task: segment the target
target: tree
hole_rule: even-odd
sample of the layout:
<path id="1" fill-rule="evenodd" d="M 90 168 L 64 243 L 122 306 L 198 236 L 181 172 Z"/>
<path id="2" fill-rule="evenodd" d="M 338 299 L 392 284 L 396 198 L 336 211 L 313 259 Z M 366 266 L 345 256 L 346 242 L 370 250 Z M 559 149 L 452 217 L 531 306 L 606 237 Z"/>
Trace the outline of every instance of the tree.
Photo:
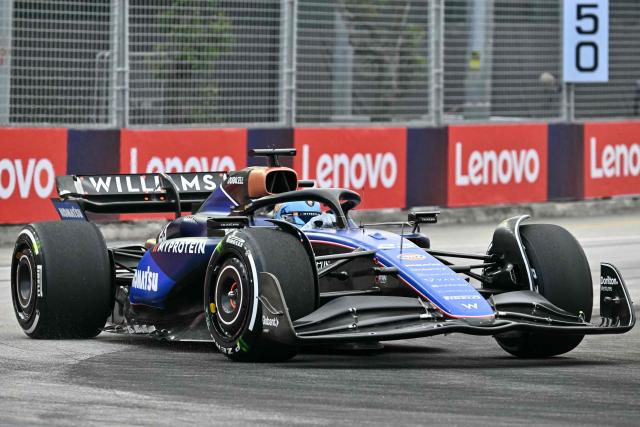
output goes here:
<path id="1" fill-rule="evenodd" d="M 349 43 L 353 47 L 355 59 L 354 97 L 357 104 L 358 114 L 367 114 L 374 120 L 390 120 L 402 114 L 407 115 L 416 110 L 408 105 L 403 106 L 403 97 L 420 98 L 423 94 L 426 107 L 427 58 L 426 43 L 426 24 L 416 23 L 412 16 L 416 9 L 412 0 L 338 0 L 338 10 L 343 18 L 349 32 Z M 419 90 L 423 83 L 425 91 Z M 363 100 L 359 100 L 361 92 Z"/>
<path id="2" fill-rule="evenodd" d="M 231 21 L 220 8 L 218 0 L 171 0 L 171 4 L 159 16 L 159 21 L 162 31 L 166 34 L 163 41 L 154 46 L 154 51 L 161 54 L 161 60 L 155 64 L 155 75 L 165 82 L 165 100 L 164 105 L 165 123 L 174 124 L 202 124 L 222 121 L 221 108 L 218 97 L 220 81 L 216 70 L 223 55 L 231 50 L 233 39 L 232 32 L 233 26 Z"/>

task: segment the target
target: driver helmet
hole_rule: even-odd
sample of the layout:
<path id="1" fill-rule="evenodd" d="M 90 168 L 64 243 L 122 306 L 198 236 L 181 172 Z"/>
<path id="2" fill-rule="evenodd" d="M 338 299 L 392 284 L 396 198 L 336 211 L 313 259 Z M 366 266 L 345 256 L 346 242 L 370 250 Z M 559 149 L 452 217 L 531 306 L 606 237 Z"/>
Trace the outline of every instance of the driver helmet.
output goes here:
<path id="1" fill-rule="evenodd" d="M 303 226 L 313 218 L 321 214 L 322 212 L 320 207 L 320 203 L 312 201 L 296 201 L 294 202 L 288 202 L 276 205 L 274 209 L 274 219 L 279 219 L 284 220 L 297 226 Z"/>

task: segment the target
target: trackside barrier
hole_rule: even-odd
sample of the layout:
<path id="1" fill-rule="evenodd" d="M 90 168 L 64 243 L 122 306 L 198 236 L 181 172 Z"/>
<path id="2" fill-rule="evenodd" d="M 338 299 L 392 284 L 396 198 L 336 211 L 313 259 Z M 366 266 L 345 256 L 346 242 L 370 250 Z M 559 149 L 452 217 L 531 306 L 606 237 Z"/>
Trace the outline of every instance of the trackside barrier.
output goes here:
<path id="1" fill-rule="evenodd" d="M 247 139 L 247 149 L 274 148 L 291 148 L 293 145 L 293 129 L 289 128 L 271 128 L 269 129 L 252 129 L 248 130 Z M 263 166 L 267 164 L 265 157 L 248 157 L 247 162 L 248 166 Z M 293 159 L 290 157 L 283 157 L 279 159 L 282 166 L 293 167 Z"/>
<path id="2" fill-rule="evenodd" d="M 582 140 L 583 125 L 571 124 L 549 124 L 548 129 L 548 200 L 575 200 L 583 198 L 584 184 L 582 177 L 584 173 L 583 161 L 584 155 Z"/>
<path id="3" fill-rule="evenodd" d="M 294 146 L 298 153 L 294 160 L 294 167 L 302 179 L 314 179 L 318 187 L 343 187 L 352 189 L 362 194 L 362 208 L 374 209 L 406 206 L 407 155 L 407 128 L 296 128 L 294 132 Z"/>
<path id="4" fill-rule="evenodd" d="M 196 172 L 224 170 L 233 170 L 245 167 L 247 163 L 247 129 L 188 129 L 166 130 L 137 130 L 123 129 L 121 133 L 120 146 L 120 173 L 186 172 Z M 120 216 L 123 219 L 168 218 L 172 215 L 162 214 L 128 214 Z"/>
<path id="5" fill-rule="evenodd" d="M 584 198 L 593 198 L 619 195 L 640 194 L 640 122 L 615 122 L 613 123 L 584 123 L 582 145 L 584 152 L 584 175 L 583 173 Z"/>
<path id="6" fill-rule="evenodd" d="M 407 206 L 427 206 L 431 205 L 446 206 L 447 202 L 447 157 L 448 149 L 447 142 L 448 128 L 410 128 L 407 132 Z"/>
<path id="7" fill-rule="evenodd" d="M 575 200 L 640 194 L 640 122 L 589 122 L 582 125 L 568 124 L 549 125 L 549 179 L 548 200 L 571 199 Z"/>
<path id="8" fill-rule="evenodd" d="M 457 125 L 448 127 L 447 180 L 447 205 L 451 207 L 547 201 L 547 181 L 548 137 L 546 124 L 522 124 L 514 125 Z"/>
<path id="9" fill-rule="evenodd" d="M 68 131 L 67 152 L 67 174 L 82 174 L 89 175 L 118 173 L 120 164 L 120 130 L 75 130 L 71 129 Z M 95 215 L 87 212 L 88 219 L 118 220 L 119 215 Z M 51 219 L 57 219 L 58 215 L 54 213 Z M 54 189 L 54 196 L 57 195 Z"/>
<path id="10" fill-rule="evenodd" d="M 67 169 L 67 139 L 68 131 L 64 129 L 30 129 L 8 128 L 0 130 L 0 223 L 13 224 L 57 218 L 57 216 L 48 198 L 58 195 L 55 188 L 55 176 L 65 174 Z"/>
<path id="11" fill-rule="evenodd" d="M 135 130 L 123 129 L 121 133 L 120 148 L 120 173 L 178 172 L 192 171 L 197 172 L 216 170 L 232 170 L 245 167 L 247 162 L 247 129 L 201 129 L 159 130 Z"/>
<path id="12" fill-rule="evenodd" d="M 97 174 L 108 174 L 117 173 L 120 169 L 120 130 L 75 130 L 71 129 L 68 131 L 67 150 L 67 174 L 82 174 L 86 175 Z"/>
<path id="13" fill-rule="evenodd" d="M 0 129 L 0 223 L 7 224 L 53 219 L 57 216 L 48 199 L 56 196 L 54 176 L 64 174 L 91 174 L 199 171 L 242 168 L 247 165 L 264 164 L 264 160 L 247 158 L 247 148 L 296 147 L 299 155 L 294 159 L 282 159 L 284 164 L 294 167 L 301 178 L 315 179 L 319 187 L 344 186 L 363 194 L 362 208 L 369 209 L 427 206 L 445 206 L 450 207 L 517 203 L 552 200 L 574 200 L 640 194 L 640 122 L 599 122 L 581 124 L 511 124 L 450 126 L 441 128 L 319 128 L 124 130 L 27 129 L 14 128 Z M 155 216 L 127 215 L 123 219 L 151 218 Z"/>

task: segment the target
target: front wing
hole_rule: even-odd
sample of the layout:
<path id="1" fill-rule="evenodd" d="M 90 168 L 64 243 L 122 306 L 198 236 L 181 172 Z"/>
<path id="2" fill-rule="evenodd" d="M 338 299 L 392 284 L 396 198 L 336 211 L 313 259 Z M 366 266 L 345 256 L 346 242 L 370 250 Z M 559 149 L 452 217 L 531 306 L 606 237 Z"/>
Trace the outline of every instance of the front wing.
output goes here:
<path id="1" fill-rule="evenodd" d="M 292 322 L 277 279 L 269 273 L 260 273 L 260 290 L 258 298 L 262 309 L 263 336 L 275 342 L 290 345 L 321 344 L 394 340 L 424 337 L 456 332 L 474 335 L 494 335 L 512 331 L 533 331 L 554 334 L 614 334 L 628 332 L 635 324 L 635 311 L 622 277 L 614 266 L 603 263 L 601 267 L 600 290 L 600 317 L 591 322 L 587 321 L 584 313 L 571 314 L 552 304 L 542 296 L 532 291 L 514 291 L 492 296 L 489 300 L 495 311 L 495 316 L 475 318 L 454 318 L 446 316 L 435 307 L 419 298 L 370 296 L 346 296 L 332 300 L 304 318 Z"/>

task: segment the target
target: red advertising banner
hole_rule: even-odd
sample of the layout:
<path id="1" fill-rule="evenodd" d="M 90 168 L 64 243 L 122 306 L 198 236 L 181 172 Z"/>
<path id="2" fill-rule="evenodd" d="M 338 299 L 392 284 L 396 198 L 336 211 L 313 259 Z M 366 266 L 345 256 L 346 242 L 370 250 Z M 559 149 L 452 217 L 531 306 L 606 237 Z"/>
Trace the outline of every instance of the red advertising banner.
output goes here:
<path id="1" fill-rule="evenodd" d="M 247 158 L 246 129 L 222 129 L 174 130 L 135 130 L 123 129 L 121 135 L 121 173 L 181 172 L 202 172 L 211 171 L 234 170 L 245 167 Z"/>
<path id="2" fill-rule="evenodd" d="M 548 133 L 546 124 L 516 125 L 470 125 L 450 126 L 448 130 L 448 186 L 447 193 L 448 205 L 453 207 L 492 204 L 504 204 L 543 201 L 547 200 L 547 149 Z"/>
<path id="3" fill-rule="evenodd" d="M 66 174 L 67 160 L 67 129 L 29 129 L 7 128 L 0 130 L 0 223 L 25 223 L 44 220 L 56 219 L 58 216 L 49 199 L 57 196 L 55 181 L 55 176 Z"/>
<path id="4" fill-rule="evenodd" d="M 120 155 L 120 173 L 184 172 L 197 172 L 235 170 L 245 167 L 247 162 L 247 129 L 147 130 L 135 130 L 125 129 L 121 132 Z M 169 216 L 162 214 L 155 214 L 139 215 L 123 215 L 123 219 L 142 218 L 163 218 Z"/>
<path id="5" fill-rule="evenodd" d="M 406 128 L 360 128 L 356 129 L 342 128 L 304 128 L 294 130 L 294 146 L 298 150 L 293 164 L 301 179 L 314 179 L 318 188 L 337 187 L 348 188 L 358 192 L 362 197 L 360 208 L 400 208 L 406 205 L 406 169 L 407 159 Z"/>
<path id="6" fill-rule="evenodd" d="M 584 123 L 584 198 L 603 197 L 628 194 L 640 194 L 640 122 L 619 122 L 615 123 Z"/>

